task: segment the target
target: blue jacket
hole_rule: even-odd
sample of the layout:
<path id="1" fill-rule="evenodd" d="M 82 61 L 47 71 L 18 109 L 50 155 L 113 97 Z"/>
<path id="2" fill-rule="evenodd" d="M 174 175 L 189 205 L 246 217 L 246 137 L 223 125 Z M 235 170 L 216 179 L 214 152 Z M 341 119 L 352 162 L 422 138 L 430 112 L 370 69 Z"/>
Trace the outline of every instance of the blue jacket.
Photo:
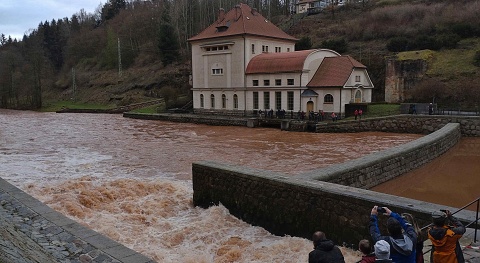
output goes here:
<path id="1" fill-rule="evenodd" d="M 398 220 L 404 230 L 404 234 L 399 236 L 382 236 L 379 229 L 378 224 L 378 217 L 375 215 L 371 215 L 370 218 L 369 228 L 371 236 L 375 244 L 378 240 L 384 240 L 388 242 L 390 246 L 390 255 L 393 262 L 398 263 L 416 263 L 416 256 L 415 245 L 417 240 L 417 236 L 415 230 L 411 225 L 406 223 L 405 219 L 396 213 L 392 212 L 390 216 Z"/>

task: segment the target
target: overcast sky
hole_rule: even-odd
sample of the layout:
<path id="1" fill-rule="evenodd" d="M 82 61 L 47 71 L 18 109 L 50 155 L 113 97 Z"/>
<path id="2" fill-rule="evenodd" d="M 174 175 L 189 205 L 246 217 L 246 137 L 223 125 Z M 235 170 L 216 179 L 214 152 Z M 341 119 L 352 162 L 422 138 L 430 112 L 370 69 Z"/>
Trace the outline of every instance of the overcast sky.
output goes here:
<path id="1" fill-rule="evenodd" d="M 22 39 L 24 34 L 31 29 L 36 29 L 41 22 L 62 19 L 66 17 L 71 18 L 72 15 L 83 9 L 88 13 L 93 13 L 99 5 L 105 3 L 107 0 L 0 0 L 0 34 L 4 33 L 8 39 L 9 34 L 13 38 Z"/>

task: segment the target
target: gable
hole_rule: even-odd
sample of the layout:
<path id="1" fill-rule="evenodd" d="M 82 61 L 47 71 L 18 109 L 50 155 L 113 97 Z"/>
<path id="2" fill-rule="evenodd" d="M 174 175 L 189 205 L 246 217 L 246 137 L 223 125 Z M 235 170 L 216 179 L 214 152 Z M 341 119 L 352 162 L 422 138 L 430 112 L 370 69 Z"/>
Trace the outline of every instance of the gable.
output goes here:
<path id="1" fill-rule="evenodd" d="M 341 56 L 337 57 L 326 57 L 322 62 L 315 74 L 308 84 L 305 86 L 314 88 L 323 87 L 342 87 L 346 84 L 355 68 L 361 68 L 366 69 L 366 67 L 362 64 L 349 56 Z"/>
<path id="2" fill-rule="evenodd" d="M 225 14 L 220 11 L 219 19 L 197 35 L 187 40 L 189 41 L 193 41 L 240 35 L 252 35 L 285 40 L 295 42 L 299 40 L 286 33 L 266 19 L 259 13 L 246 4 L 241 3 Z"/>

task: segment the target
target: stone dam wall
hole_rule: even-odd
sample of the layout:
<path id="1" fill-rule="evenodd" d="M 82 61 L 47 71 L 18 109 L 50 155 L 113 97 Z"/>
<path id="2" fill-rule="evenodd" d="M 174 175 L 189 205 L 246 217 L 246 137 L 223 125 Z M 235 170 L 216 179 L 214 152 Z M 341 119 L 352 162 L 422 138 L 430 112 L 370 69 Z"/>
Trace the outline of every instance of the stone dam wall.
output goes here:
<path id="1" fill-rule="evenodd" d="M 178 122 L 223 126 L 232 126 L 263 127 L 276 128 L 291 131 L 304 131 L 324 133 L 348 133 L 372 131 L 403 133 L 429 134 L 441 128 L 449 123 L 459 123 L 462 136 L 480 136 L 480 117 L 476 116 L 410 115 L 401 115 L 362 119 L 361 121 L 349 120 L 343 120 L 338 122 L 326 121 L 321 122 L 305 121 L 301 121 L 293 119 L 259 118 L 249 118 L 229 116 L 208 116 L 192 114 L 171 114 L 167 113 L 157 114 L 153 114 L 133 113 L 129 112 L 122 115 L 129 118 Z"/>
<path id="2" fill-rule="evenodd" d="M 430 156 L 438 156 L 456 143 L 460 137 L 460 124 L 452 123 L 433 133 L 413 142 L 369 155 L 357 160 L 309 172 L 296 177 L 287 176 L 279 173 L 211 162 L 199 162 L 192 165 L 193 176 L 194 204 L 203 207 L 220 204 L 224 205 L 234 215 L 251 224 L 260 226 L 277 235 L 289 235 L 310 238 L 312 233 L 317 230 L 325 231 L 331 239 L 337 243 L 358 244 L 359 240 L 369 237 L 368 224 L 371 208 L 375 205 L 387 206 L 395 212 L 402 213 L 407 212 L 413 214 L 421 226 L 429 224 L 431 212 L 446 207 L 430 203 L 371 191 L 365 189 L 394 177 L 427 162 Z M 475 212 L 463 211 L 455 215 L 463 222 L 475 221 Z M 420 161 L 409 162 L 416 159 Z"/>

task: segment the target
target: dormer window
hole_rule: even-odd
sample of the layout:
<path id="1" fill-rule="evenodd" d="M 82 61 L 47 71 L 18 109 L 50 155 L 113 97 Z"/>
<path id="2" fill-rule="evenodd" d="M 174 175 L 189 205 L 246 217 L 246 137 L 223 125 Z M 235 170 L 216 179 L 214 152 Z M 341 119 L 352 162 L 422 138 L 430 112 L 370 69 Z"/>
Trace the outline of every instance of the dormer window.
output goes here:
<path id="1" fill-rule="evenodd" d="M 223 32 L 227 31 L 229 27 L 225 25 L 221 25 L 223 26 L 218 26 L 217 29 L 218 32 Z"/>

